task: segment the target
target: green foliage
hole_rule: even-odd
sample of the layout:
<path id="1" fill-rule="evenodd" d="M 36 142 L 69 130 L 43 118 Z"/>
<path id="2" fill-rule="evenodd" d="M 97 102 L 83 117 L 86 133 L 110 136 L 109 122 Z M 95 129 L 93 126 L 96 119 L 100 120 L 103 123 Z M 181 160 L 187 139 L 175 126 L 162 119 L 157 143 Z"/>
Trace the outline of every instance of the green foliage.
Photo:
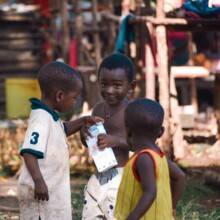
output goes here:
<path id="1" fill-rule="evenodd" d="M 187 179 L 183 193 L 180 201 L 177 207 L 177 220 L 220 220 L 220 209 L 219 205 L 210 202 L 211 198 L 215 197 L 216 191 L 205 185 L 202 180 L 195 182 L 193 182 L 189 179 Z M 73 219 L 78 220 L 82 219 L 82 213 L 84 198 L 84 189 L 88 179 L 90 175 L 82 177 L 72 177 L 77 179 L 77 183 L 74 184 L 74 188 L 72 188 L 72 197 L 73 215 Z"/>
<path id="2" fill-rule="evenodd" d="M 84 201 L 84 190 L 88 180 L 91 174 L 89 173 L 87 173 L 83 175 L 80 175 L 80 177 L 76 175 L 72 175 L 71 179 L 75 179 L 76 181 L 73 183 L 72 181 L 71 186 L 72 190 L 70 191 L 72 192 L 71 196 L 73 212 L 73 216 L 72 216 L 74 220 L 81 220 L 82 218 L 82 212 Z"/>
<path id="3" fill-rule="evenodd" d="M 220 207 L 218 207 L 213 204 L 204 204 L 200 201 L 204 199 L 204 198 L 208 198 L 214 196 L 215 192 L 211 189 L 203 184 L 203 182 L 199 182 L 201 183 L 199 184 L 186 183 L 184 191 L 180 201 L 177 207 L 177 219 L 180 220 L 220 220 Z"/>

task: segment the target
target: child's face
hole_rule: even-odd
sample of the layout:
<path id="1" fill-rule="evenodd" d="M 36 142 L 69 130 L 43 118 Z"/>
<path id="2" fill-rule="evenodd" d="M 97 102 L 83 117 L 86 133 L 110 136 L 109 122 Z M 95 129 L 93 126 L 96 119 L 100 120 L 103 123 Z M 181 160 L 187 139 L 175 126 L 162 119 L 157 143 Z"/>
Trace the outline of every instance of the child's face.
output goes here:
<path id="1" fill-rule="evenodd" d="M 111 70 L 105 69 L 107 68 L 103 68 L 100 70 L 99 81 L 99 86 L 101 95 L 104 99 L 109 105 L 116 105 L 120 103 L 123 99 L 127 97 L 128 90 L 130 89 L 130 84 L 127 77 L 125 70 L 120 68 L 115 69 Z"/>
<path id="2" fill-rule="evenodd" d="M 76 99 L 79 94 L 81 91 L 83 87 L 82 82 L 80 79 L 77 79 L 77 86 L 72 90 L 68 92 L 63 92 L 63 90 L 59 101 L 56 107 L 57 110 L 62 113 L 66 113 L 70 111 L 73 107 L 76 102 Z"/>

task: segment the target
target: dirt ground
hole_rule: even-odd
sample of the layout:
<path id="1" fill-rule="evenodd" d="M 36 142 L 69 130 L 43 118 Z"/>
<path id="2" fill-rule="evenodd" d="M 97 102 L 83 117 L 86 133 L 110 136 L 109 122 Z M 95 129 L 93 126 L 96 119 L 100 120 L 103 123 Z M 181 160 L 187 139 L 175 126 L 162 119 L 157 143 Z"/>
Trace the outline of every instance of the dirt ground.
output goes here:
<path id="1" fill-rule="evenodd" d="M 12 220 L 19 219 L 19 206 L 17 196 L 17 191 L 16 187 L 17 181 L 15 178 L 1 178 L 0 176 L 0 220 Z M 84 187 L 87 182 L 88 177 L 83 176 L 83 177 L 77 176 L 79 177 L 72 177 L 71 180 L 72 202 L 73 211 L 74 215 L 73 218 L 74 220 L 81 219 L 81 210 L 83 202 L 83 191 Z"/>
<path id="2" fill-rule="evenodd" d="M 201 208 L 203 207 L 207 210 L 213 210 L 213 208 L 220 208 L 220 189 L 217 185 L 207 182 L 205 174 L 206 170 L 214 170 L 220 174 L 220 167 L 214 168 L 213 169 L 209 168 L 199 167 L 194 168 L 187 168 L 183 170 L 186 174 L 186 181 L 188 189 L 191 185 L 198 186 L 198 193 L 203 190 L 199 188 L 201 186 L 202 188 L 203 183 L 211 189 L 215 191 L 215 193 L 210 193 L 210 195 L 206 195 L 199 200 L 197 205 Z M 19 210 L 17 197 L 16 184 L 16 179 L 12 178 L 0 178 L 0 220 L 6 220 L 19 219 Z M 87 183 L 88 177 L 83 177 L 80 176 L 71 178 L 72 197 L 73 213 L 74 211 L 73 220 L 81 220 L 81 215 L 83 203 L 83 190 L 86 183 Z M 190 197 L 186 200 L 192 200 L 190 193 L 192 192 L 188 192 Z"/>
<path id="3" fill-rule="evenodd" d="M 196 185 L 200 187 L 201 183 L 207 185 L 216 192 L 201 198 L 198 202 L 200 207 L 203 207 L 209 210 L 213 210 L 215 207 L 220 209 L 220 145 L 220 141 L 216 139 L 216 136 L 210 134 L 211 128 L 208 132 L 208 137 L 204 132 L 204 127 L 202 127 L 202 131 L 188 130 L 184 131 L 184 138 L 188 143 L 187 147 L 185 150 L 185 157 L 176 161 L 182 168 L 185 172 L 187 177 L 186 183 Z M 0 176 L 0 220 L 4 220 L 19 219 L 19 212 L 17 196 L 16 185 L 16 178 L 4 178 Z M 73 191 L 72 200 L 74 215 L 73 219 L 78 220 L 81 214 L 83 201 L 83 188 L 87 181 L 87 178 L 82 178 L 79 176 L 76 178 L 74 177 L 71 184 Z"/>

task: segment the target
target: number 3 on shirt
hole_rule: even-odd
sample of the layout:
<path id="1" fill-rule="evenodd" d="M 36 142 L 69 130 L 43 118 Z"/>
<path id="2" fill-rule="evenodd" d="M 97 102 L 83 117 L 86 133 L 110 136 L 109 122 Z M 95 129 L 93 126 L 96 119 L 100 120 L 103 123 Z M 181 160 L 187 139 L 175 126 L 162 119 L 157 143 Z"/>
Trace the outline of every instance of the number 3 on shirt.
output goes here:
<path id="1" fill-rule="evenodd" d="M 37 144 L 38 143 L 39 133 L 37 132 L 33 132 L 31 136 L 32 136 L 32 139 L 30 141 L 31 144 Z"/>

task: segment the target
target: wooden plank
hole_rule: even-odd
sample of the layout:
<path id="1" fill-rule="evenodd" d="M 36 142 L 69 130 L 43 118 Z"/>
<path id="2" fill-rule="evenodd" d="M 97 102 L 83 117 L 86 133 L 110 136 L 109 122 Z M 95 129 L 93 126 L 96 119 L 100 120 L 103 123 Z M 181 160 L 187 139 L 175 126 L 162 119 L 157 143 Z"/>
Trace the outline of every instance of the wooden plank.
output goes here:
<path id="1" fill-rule="evenodd" d="M 212 18 L 193 19 L 177 18 L 169 18 L 161 17 L 161 18 L 150 16 L 135 16 L 128 22 L 135 23 L 139 23 L 144 22 L 144 23 L 148 22 L 152 23 L 152 25 L 156 26 L 160 25 L 164 25 L 176 31 L 187 30 L 195 30 L 193 31 L 200 30 L 202 31 L 207 30 L 217 30 L 220 26 L 220 19 Z M 115 22 L 119 22 L 120 20 L 120 16 L 117 16 L 112 14 L 108 12 L 102 12 L 101 14 L 104 18 Z"/>
<path id="2" fill-rule="evenodd" d="M 200 66 L 171 66 L 171 74 L 172 74 L 174 78 L 191 78 L 204 77 L 208 77 L 210 74 L 209 70 L 204 67 Z"/>
<path id="3" fill-rule="evenodd" d="M 28 39 L 43 38 L 42 32 L 41 34 L 40 32 L 38 33 L 21 32 L 17 31 L 19 32 L 6 31 L 8 30 L 5 31 L 0 33 L 0 38 L 1 40 L 6 39 L 6 40 L 17 39 Z"/>
<path id="4" fill-rule="evenodd" d="M 33 64 L 29 63 L 31 64 L 26 64 L 10 65 L 2 65 L 0 68 L 0 74 L 3 73 L 7 73 L 12 72 L 16 74 L 19 74 L 19 72 L 28 71 L 35 72 L 39 71 L 39 69 L 43 66 L 39 64 Z"/>
<path id="5" fill-rule="evenodd" d="M 84 73 L 88 73 L 95 72 L 96 68 L 95 66 L 77 66 L 77 70 L 80 72 Z"/>
<path id="6" fill-rule="evenodd" d="M 4 64 L 11 63 L 13 64 L 18 63 L 43 63 L 44 59 L 44 57 L 41 53 L 41 56 L 39 55 L 35 57 L 31 57 L 29 58 L 25 57 L 25 58 L 21 57 L 17 56 L 19 57 L 8 57 L 0 56 L 0 64 Z"/>
<path id="7" fill-rule="evenodd" d="M 0 19 L 1 23 L 3 21 L 7 21 L 7 22 L 11 21 L 16 22 L 25 22 L 32 23 L 36 21 L 36 18 L 32 16 L 30 17 L 17 14 L 17 15 L 15 14 L 13 15 L 5 15 L 7 16 L 3 15 L 0 15 Z"/>
<path id="8" fill-rule="evenodd" d="M 33 50 L 37 51 L 35 50 L 41 51 L 43 46 L 42 44 L 25 45 L 11 45 L 7 44 L 9 45 L 0 45 L 0 49 L 3 50 L 18 51 L 25 51 Z"/>

